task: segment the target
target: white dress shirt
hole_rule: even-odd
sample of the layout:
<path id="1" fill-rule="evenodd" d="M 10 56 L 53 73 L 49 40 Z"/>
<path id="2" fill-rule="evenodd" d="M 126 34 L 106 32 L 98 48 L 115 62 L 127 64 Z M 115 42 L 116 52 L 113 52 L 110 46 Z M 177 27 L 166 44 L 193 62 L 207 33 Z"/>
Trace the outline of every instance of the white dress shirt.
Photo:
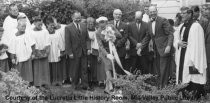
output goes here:
<path id="1" fill-rule="evenodd" d="M 156 21 L 153 21 L 152 24 L 152 30 L 154 36 L 155 34 L 155 29 Z"/>

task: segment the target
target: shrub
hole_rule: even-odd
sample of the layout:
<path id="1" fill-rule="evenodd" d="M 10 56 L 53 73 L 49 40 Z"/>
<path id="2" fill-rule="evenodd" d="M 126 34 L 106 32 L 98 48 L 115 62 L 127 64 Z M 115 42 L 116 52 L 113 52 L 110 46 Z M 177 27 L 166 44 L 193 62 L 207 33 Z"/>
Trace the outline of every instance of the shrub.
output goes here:
<path id="1" fill-rule="evenodd" d="M 134 12 L 138 10 L 142 10 L 144 4 L 137 2 L 132 2 L 129 0 L 57 0 L 53 1 L 33 2 L 27 3 L 29 4 L 22 2 L 18 2 L 20 11 L 25 13 L 28 17 L 31 22 L 34 22 L 32 21 L 33 19 L 31 18 L 37 15 L 42 15 L 40 16 L 44 17 L 48 15 L 51 15 L 57 18 L 58 22 L 65 24 L 67 24 L 71 22 L 72 21 L 71 17 L 72 13 L 76 10 L 80 12 L 81 12 L 84 17 L 93 16 L 91 17 L 97 18 L 100 16 L 107 16 L 109 20 L 113 19 L 112 14 L 113 14 L 113 10 L 117 8 L 122 10 L 123 14 L 122 17 L 123 21 L 132 21 L 134 18 Z M 1 24 L 5 18 L 8 14 L 8 10 L 6 10 L 3 15 L 0 16 Z"/>
<path id="2" fill-rule="evenodd" d="M 22 80 L 22 79 L 19 75 L 18 71 L 14 69 L 12 69 L 12 70 L 6 73 L 1 71 L 0 70 L 0 75 L 2 75 L 2 77 L 0 81 L 0 98 L 1 102 L 6 103 L 10 101 L 6 100 L 6 97 L 20 97 L 18 96 L 23 97 L 31 98 L 27 100 L 28 99 L 20 100 L 21 99 L 17 100 L 12 101 L 14 102 L 21 102 L 25 101 L 29 102 L 36 101 L 40 103 L 42 102 L 38 100 L 38 98 L 36 99 L 35 97 L 37 96 L 38 97 L 42 95 L 41 91 L 35 87 L 33 86 L 29 86 L 29 83 L 26 81 Z M 31 99 L 35 98 L 34 99 L 34 100 Z"/>
<path id="3" fill-rule="evenodd" d="M 158 89 L 158 80 L 156 76 L 152 75 L 148 74 L 150 75 L 139 75 L 125 76 L 121 76 L 121 77 L 117 79 L 113 79 L 114 84 L 119 90 L 123 90 L 122 91 L 123 96 L 130 97 L 130 99 L 125 102 L 130 103 L 146 103 L 144 102 L 154 103 L 158 102 L 159 103 L 164 103 L 168 102 L 170 103 L 174 102 L 174 103 L 182 101 L 194 102 L 198 102 L 192 99 L 190 100 L 185 100 L 182 95 L 179 91 L 187 86 L 187 84 L 185 85 L 180 85 L 170 84 L 166 87 L 162 89 Z M 203 97 L 198 101 L 203 102 L 209 101 Z M 192 96 L 191 93 L 188 93 L 186 92 L 188 96 Z M 136 95 L 136 99 L 135 97 Z"/>

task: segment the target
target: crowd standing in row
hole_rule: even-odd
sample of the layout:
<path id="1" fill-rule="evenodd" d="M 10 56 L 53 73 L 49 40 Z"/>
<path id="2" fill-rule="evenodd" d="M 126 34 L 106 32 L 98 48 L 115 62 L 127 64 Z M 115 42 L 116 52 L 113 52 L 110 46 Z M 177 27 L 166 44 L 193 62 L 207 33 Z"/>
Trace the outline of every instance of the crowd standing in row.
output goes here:
<path id="1" fill-rule="evenodd" d="M 96 19 L 89 17 L 85 20 L 81 21 L 81 13 L 76 11 L 72 16 L 73 22 L 67 25 L 61 24 L 57 22 L 56 18 L 49 16 L 43 19 L 38 16 L 33 18 L 33 24 L 30 23 L 26 15 L 20 12 L 15 4 L 11 4 L 9 7 L 10 15 L 7 16 L 5 20 L 2 28 L 0 28 L 1 39 L 0 44 L 0 69 L 5 72 L 9 71 L 11 68 L 15 68 L 20 72 L 20 76 L 25 80 L 38 87 L 52 85 L 60 85 L 72 82 L 72 86 L 77 90 L 78 89 L 92 90 L 94 85 L 101 85 L 105 84 L 105 92 L 109 93 L 113 91 L 114 87 L 111 81 L 113 77 L 113 64 L 117 74 L 122 75 L 126 74 L 120 66 L 116 62 L 112 62 L 115 58 L 110 51 L 109 44 L 105 39 L 103 33 L 107 26 L 110 25 L 115 32 L 116 40 L 114 43 L 121 62 L 124 68 L 132 73 L 149 74 L 158 75 L 160 81 L 159 84 L 159 88 L 163 88 L 167 85 L 170 78 L 174 74 L 176 74 L 176 80 L 177 84 L 189 84 L 189 86 L 185 89 L 189 91 L 197 91 L 196 94 L 197 97 L 204 93 L 204 85 L 210 85 L 210 44 L 209 36 L 210 34 L 210 5 L 204 5 L 200 8 L 199 6 L 183 7 L 180 9 L 181 13 L 177 13 L 175 23 L 170 19 L 168 20 L 165 18 L 158 16 L 158 9 L 154 6 L 146 6 L 144 11 L 136 11 L 134 21 L 129 23 L 126 23 L 121 20 L 122 12 L 119 8 L 113 11 L 113 16 L 114 20 L 109 21 L 106 17 L 103 16 Z"/>

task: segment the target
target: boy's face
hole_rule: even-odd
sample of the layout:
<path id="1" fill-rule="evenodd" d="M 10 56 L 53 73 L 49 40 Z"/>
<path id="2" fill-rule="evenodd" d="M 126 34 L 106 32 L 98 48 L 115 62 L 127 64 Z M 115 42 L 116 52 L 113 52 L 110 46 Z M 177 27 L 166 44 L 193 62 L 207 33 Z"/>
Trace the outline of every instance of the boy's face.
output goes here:
<path id="1" fill-rule="evenodd" d="M 41 30 L 42 29 L 42 25 L 43 25 L 42 21 L 38 21 L 34 23 L 36 29 Z"/>
<path id="2" fill-rule="evenodd" d="M 87 22 L 88 29 L 94 29 L 95 28 L 95 24 L 94 20 L 90 20 L 92 21 Z"/>
<path id="3" fill-rule="evenodd" d="M 15 6 L 10 7 L 10 11 L 9 11 L 11 15 L 16 16 L 18 16 L 19 12 L 18 8 L 15 4 Z"/>
<path id="4" fill-rule="evenodd" d="M 18 31 L 23 32 L 25 32 L 26 26 L 26 24 L 25 23 L 22 23 L 18 24 L 18 28 L 17 26 Z"/>
<path id="5" fill-rule="evenodd" d="M 47 28 L 50 33 L 54 33 L 55 29 L 55 24 L 53 23 L 49 23 L 47 26 Z"/>

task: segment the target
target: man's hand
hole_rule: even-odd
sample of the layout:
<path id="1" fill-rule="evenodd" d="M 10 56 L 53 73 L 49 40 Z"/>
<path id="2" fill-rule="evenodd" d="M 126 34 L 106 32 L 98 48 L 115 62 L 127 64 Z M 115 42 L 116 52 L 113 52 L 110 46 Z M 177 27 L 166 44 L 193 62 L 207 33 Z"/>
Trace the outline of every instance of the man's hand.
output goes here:
<path id="1" fill-rule="evenodd" d="M 187 42 L 181 41 L 179 41 L 178 44 L 178 46 L 182 48 L 186 48 L 187 46 Z"/>
<path id="2" fill-rule="evenodd" d="M 91 54 L 91 50 L 88 50 L 87 53 L 87 55 L 90 55 Z"/>
<path id="3" fill-rule="evenodd" d="M 19 62 L 15 59 L 12 59 L 12 63 L 13 65 L 17 65 L 18 63 Z"/>
<path id="4" fill-rule="evenodd" d="M 171 47 L 172 46 L 168 46 L 165 48 L 165 52 L 164 53 L 166 54 L 170 53 Z"/>
<path id="5" fill-rule="evenodd" d="M 137 50 L 142 47 L 142 44 L 141 43 L 137 43 L 136 46 L 136 50 Z"/>
<path id="6" fill-rule="evenodd" d="M 71 53 L 69 56 L 70 59 L 73 59 L 74 57 L 73 53 L 72 55 Z"/>
<path id="7" fill-rule="evenodd" d="M 107 58 L 111 60 L 114 60 L 114 56 L 110 54 L 107 54 Z"/>

